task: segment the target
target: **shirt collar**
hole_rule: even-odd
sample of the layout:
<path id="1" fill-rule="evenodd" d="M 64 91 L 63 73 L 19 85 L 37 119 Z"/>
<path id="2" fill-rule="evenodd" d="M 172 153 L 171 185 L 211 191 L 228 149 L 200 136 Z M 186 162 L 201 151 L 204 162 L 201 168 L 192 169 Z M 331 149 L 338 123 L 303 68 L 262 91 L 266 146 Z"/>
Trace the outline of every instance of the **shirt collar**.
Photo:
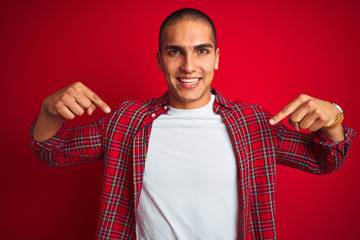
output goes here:
<path id="1" fill-rule="evenodd" d="M 157 109 L 163 108 L 168 109 L 169 103 L 169 95 L 167 90 L 160 98 L 150 100 L 152 105 L 151 110 L 154 111 L 159 110 Z M 232 108 L 232 104 L 233 105 L 231 101 L 226 99 L 219 91 L 214 88 L 211 88 L 211 93 L 215 95 L 215 99 L 214 106 L 215 107 L 219 105 L 226 108 Z"/>
<path id="2" fill-rule="evenodd" d="M 219 91 L 214 88 L 212 88 L 211 91 L 211 93 L 215 95 L 215 101 L 214 105 L 217 104 L 215 105 L 220 105 L 226 108 L 232 108 L 233 105 L 231 101 L 225 98 Z"/>

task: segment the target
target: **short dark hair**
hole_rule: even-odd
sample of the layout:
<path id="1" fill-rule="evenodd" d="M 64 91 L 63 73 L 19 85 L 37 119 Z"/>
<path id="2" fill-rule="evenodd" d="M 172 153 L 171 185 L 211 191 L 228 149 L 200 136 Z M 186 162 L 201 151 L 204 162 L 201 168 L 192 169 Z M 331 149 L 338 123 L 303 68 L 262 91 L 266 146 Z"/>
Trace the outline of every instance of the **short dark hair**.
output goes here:
<path id="1" fill-rule="evenodd" d="M 161 46 L 163 41 L 164 30 L 166 26 L 171 25 L 182 19 L 197 21 L 203 21 L 208 24 L 209 24 L 212 30 L 212 36 L 214 41 L 215 49 L 217 49 L 217 40 L 215 27 L 213 21 L 206 14 L 199 10 L 192 8 L 182 8 L 170 14 L 162 23 L 160 27 L 159 38 L 159 50 L 161 50 Z"/>

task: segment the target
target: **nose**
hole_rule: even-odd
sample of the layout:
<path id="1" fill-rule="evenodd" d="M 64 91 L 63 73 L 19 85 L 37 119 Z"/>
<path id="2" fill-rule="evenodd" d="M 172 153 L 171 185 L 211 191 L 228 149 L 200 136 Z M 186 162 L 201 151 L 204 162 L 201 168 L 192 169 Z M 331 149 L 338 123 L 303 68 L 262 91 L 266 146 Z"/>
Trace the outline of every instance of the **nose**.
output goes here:
<path id="1" fill-rule="evenodd" d="M 196 69 L 196 61 L 192 55 L 193 54 L 185 54 L 183 58 L 183 59 L 182 63 L 181 68 L 182 71 L 188 73 L 194 72 Z"/>

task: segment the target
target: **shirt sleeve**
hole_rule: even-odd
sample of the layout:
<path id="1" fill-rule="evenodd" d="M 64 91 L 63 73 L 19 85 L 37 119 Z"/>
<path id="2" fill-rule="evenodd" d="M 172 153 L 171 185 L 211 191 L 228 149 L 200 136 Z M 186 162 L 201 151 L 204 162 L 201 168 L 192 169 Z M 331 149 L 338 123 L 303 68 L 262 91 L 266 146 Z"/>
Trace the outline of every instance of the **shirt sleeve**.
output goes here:
<path id="1" fill-rule="evenodd" d="M 62 126 L 54 136 L 47 140 L 42 142 L 37 142 L 33 137 L 33 130 L 36 120 L 35 120 L 30 129 L 30 145 L 36 157 L 49 166 L 65 166 L 83 162 L 87 162 L 102 159 L 103 155 L 103 137 L 105 129 L 109 116 L 89 126 L 72 128 L 67 126 L 66 122 L 63 120 Z"/>
<path id="2" fill-rule="evenodd" d="M 276 125 L 277 130 L 276 137 L 277 156 L 276 159 L 277 163 L 299 169 L 310 173 L 319 174 L 327 174 L 339 169 L 342 165 L 347 155 L 352 141 L 355 135 L 355 131 L 353 129 L 343 126 L 345 138 L 344 140 L 340 142 L 334 141 L 328 138 L 320 131 L 310 133 L 298 132 L 291 129 L 280 123 Z"/>

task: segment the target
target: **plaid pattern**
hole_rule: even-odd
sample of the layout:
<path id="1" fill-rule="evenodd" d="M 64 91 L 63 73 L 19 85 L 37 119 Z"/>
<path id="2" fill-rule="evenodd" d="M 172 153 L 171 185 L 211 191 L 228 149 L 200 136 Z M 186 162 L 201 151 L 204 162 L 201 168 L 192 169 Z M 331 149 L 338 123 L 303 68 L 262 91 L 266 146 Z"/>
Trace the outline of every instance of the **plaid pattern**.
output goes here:
<path id="1" fill-rule="evenodd" d="M 31 137 L 31 145 L 36 156 L 50 166 L 63 166 L 100 159 L 104 159 L 105 168 L 101 198 L 96 239 L 136 239 L 135 222 L 136 211 L 139 201 L 147 151 L 151 131 L 152 121 L 160 115 L 167 112 L 168 100 L 168 95 L 164 94 L 160 99 L 152 99 L 145 103 L 127 102 L 123 103 L 116 112 L 90 126 L 75 128 L 68 128 L 65 123 L 55 136 L 44 142 L 37 142 Z M 272 116 L 256 105 L 248 105 L 240 101 L 233 102 L 226 99 L 217 91 L 211 90 L 216 96 L 214 107 L 214 111 L 221 115 L 231 134 L 240 174 L 243 233 L 245 239 L 276 239 L 275 226 L 275 164 L 278 163 L 316 174 L 325 174 L 339 169 L 343 163 L 352 140 L 355 134 L 354 130 L 344 127 L 345 135 L 345 140 L 339 143 L 329 140 L 319 132 L 312 134 L 299 133 L 288 129 L 283 125 L 269 126 L 268 119 Z"/>

